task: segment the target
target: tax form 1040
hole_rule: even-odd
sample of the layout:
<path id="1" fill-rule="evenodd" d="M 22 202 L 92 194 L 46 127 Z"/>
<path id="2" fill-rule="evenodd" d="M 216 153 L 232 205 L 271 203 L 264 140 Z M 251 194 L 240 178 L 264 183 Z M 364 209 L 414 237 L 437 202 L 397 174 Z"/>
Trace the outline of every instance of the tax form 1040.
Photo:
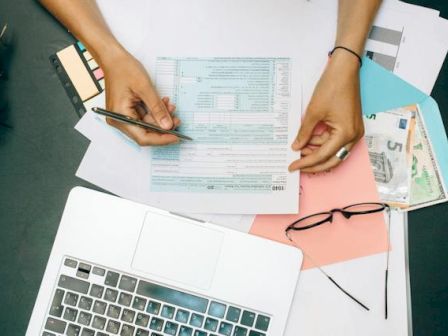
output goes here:
<path id="1" fill-rule="evenodd" d="M 299 173 L 288 173 L 288 164 L 300 156 L 289 148 L 299 127 L 301 88 L 294 75 L 292 61 L 288 58 L 237 58 L 233 57 L 211 58 L 180 58 L 160 57 L 155 61 L 156 85 L 161 96 L 169 96 L 177 107 L 176 112 L 182 123 L 178 131 L 193 138 L 192 142 L 183 142 L 172 146 L 151 148 L 150 204 L 165 208 L 192 213 L 264 214 L 297 213 L 299 201 Z"/>

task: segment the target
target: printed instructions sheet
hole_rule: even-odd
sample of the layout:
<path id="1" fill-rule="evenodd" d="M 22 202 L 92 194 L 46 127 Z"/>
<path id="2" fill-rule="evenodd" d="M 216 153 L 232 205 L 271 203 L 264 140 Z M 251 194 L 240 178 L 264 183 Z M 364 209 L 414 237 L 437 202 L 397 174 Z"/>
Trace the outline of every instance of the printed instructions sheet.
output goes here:
<path id="1" fill-rule="evenodd" d="M 151 171 L 150 190 L 162 204 L 167 196 L 171 202 L 185 204 L 179 210 L 191 212 L 246 213 L 298 213 L 298 191 L 299 175 L 287 171 L 288 164 L 299 156 L 289 148 L 297 131 L 300 118 L 300 87 L 292 87 L 292 64 L 290 58 L 158 58 L 156 62 L 156 84 L 161 96 L 169 96 L 177 107 L 177 114 L 182 122 L 179 131 L 193 138 L 193 141 L 183 141 L 175 146 L 153 148 L 151 152 Z"/>

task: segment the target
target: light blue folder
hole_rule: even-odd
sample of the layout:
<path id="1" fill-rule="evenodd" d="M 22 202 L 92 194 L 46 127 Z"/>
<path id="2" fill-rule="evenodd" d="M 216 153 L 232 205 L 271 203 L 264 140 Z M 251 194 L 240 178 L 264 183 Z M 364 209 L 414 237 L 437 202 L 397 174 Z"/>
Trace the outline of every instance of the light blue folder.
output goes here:
<path id="1" fill-rule="evenodd" d="M 361 96 L 363 112 L 366 115 L 385 111 L 400 107 L 417 104 L 420 106 L 422 116 L 440 168 L 443 176 L 444 183 L 448 188 L 448 141 L 438 105 L 434 99 L 379 65 L 372 61 L 368 57 L 364 57 L 360 75 L 361 77 Z"/>

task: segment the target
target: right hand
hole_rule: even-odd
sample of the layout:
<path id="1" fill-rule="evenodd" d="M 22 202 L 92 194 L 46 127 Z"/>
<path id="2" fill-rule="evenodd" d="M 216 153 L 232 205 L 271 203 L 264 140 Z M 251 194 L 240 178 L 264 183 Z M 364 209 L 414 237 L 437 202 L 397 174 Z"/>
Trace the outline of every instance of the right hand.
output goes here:
<path id="1" fill-rule="evenodd" d="M 150 79 L 148 74 L 142 65 L 131 55 L 123 50 L 107 62 L 101 65 L 105 75 L 106 97 L 106 109 L 118 113 L 149 123 L 157 125 L 166 130 L 174 129 L 180 124 L 180 120 L 174 116 L 175 106 L 169 102 L 169 97 L 160 98 Z M 173 144 L 178 142 L 179 138 L 174 135 L 157 133 L 137 126 L 127 124 L 106 118 L 107 123 L 123 132 L 141 146 L 152 146 Z"/>

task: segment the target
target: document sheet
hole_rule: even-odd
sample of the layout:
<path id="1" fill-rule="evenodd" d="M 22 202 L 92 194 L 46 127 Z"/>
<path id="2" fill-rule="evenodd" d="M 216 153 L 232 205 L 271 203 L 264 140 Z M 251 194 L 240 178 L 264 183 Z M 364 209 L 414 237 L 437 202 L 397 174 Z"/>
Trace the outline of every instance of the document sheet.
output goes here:
<path id="1" fill-rule="evenodd" d="M 288 173 L 288 164 L 300 156 L 289 148 L 297 132 L 300 121 L 300 105 L 301 90 L 296 80 L 293 84 L 293 72 L 297 77 L 297 72 L 291 59 L 284 57 L 214 57 L 193 58 L 158 57 L 154 61 L 154 79 L 161 96 L 169 96 L 176 105 L 176 113 L 182 122 L 179 131 L 193 138 L 193 141 L 183 141 L 176 145 L 163 147 L 139 148 L 127 141 L 115 130 L 104 130 L 103 139 L 115 149 L 106 161 L 112 162 L 114 156 L 131 156 L 128 161 L 133 171 L 131 162 L 138 163 L 140 172 L 146 170 L 146 178 L 138 179 L 133 175 L 138 182 L 133 197 L 116 189 L 113 181 L 120 181 L 123 170 L 104 172 L 97 163 L 94 173 L 81 165 L 77 175 L 98 184 L 102 180 L 112 182 L 102 185 L 106 189 L 167 210 L 185 213 L 242 214 L 271 213 L 298 213 L 299 173 Z M 104 123 L 99 117 L 91 123 Z"/>
<path id="2" fill-rule="evenodd" d="M 179 131 L 193 138 L 193 141 L 184 141 L 175 146 L 154 148 L 152 152 L 151 177 L 151 192 L 179 192 L 216 194 L 243 193 L 278 196 L 285 196 L 292 199 L 284 199 L 286 203 L 296 202 L 297 192 L 287 195 L 295 179 L 286 169 L 291 159 L 288 141 L 288 113 L 290 106 L 290 60 L 283 58 L 159 58 L 157 62 L 157 86 L 162 96 L 169 96 L 177 106 L 178 116 L 182 121 Z"/>

